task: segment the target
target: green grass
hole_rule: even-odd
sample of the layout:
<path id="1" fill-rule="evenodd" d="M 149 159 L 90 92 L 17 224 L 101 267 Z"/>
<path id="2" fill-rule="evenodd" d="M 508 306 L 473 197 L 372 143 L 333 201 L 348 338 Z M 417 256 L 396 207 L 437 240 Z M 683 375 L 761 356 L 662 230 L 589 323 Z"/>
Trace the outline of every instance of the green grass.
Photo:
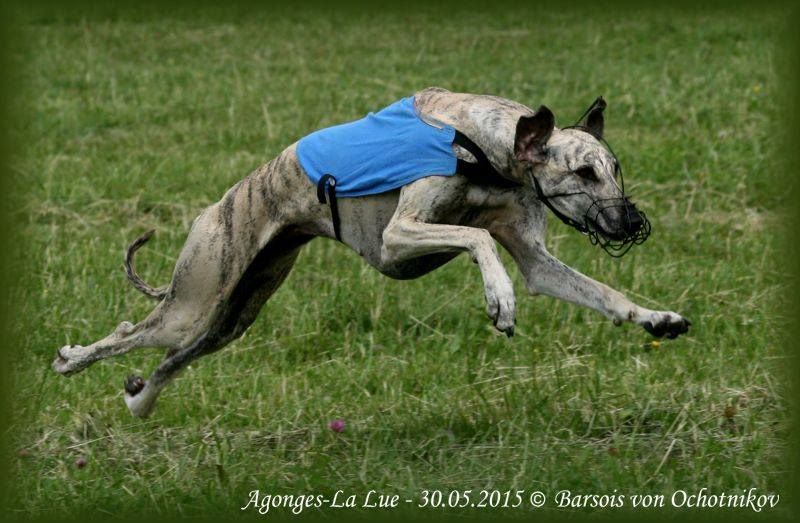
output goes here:
<path id="1" fill-rule="evenodd" d="M 10 510 L 33 515 L 55 512 L 234 514 L 254 489 L 274 493 L 391 492 L 415 496 L 419 489 L 516 489 L 594 493 L 669 493 L 679 488 L 730 492 L 752 487 L 782 493 L 788 420 L 782 338 L 783 269 L 776 262 L 787 187 L 780 182 L 776 141 L 784 9 L 768 7 L 697 12 L 499 8 L 495 11 L 414 9 L 393 13 L 299 10 L 171 15 L 125 10 L 112 17 L 23 13 L 18 17 L 20 38 L 11 49 L 20 88 L 13 101 L 21 116 L 13 130 L 21 147 L 13 159 L 12 208 L 20 233 L 11 257 L 17 283 L 10 292 L 18 339 L 12 354 L 13 402 Z M 57 346 L 91 342 L 107 334 L 122 320 L 139 321 L 153 306 L 124 280 L 120 257 L 128 241 L 152 226 L 159 232 L 139 257 L 140 272 L 153 284 L 165 283 L 193 218 L 229 186 L 313 129 L 355 118 L 429 85 L 504 96 L 534 107 L 545 102 L 566 126 L 600 93 L 608 100 L 607 137 L 624 163 L 628 189 L 655 224 L 651 240 L 618 262 L 552 219 L 547 244 L 564 262 L 626 293 L 644 306 L 678 311 L 693 320 L 692 334 L 647 351 L 648 334 L 634 326 L 615 328 L 598 314 L 544 297 L 526 297 L 519 273 L 503 252 L 518 295 L 517 335 L 509 342 L 486 320 L 479 270 L 463 256 L 418 281 L 389 281 L 336 242 L 316 240 L 304 250 L 292 274 L 242 339 L 194 364 L 164 391 L 152 419 L 131 418 L 122 400 L 122 378 L 131 373 L 150 374 L 162 351 L 143 350 L 99 363 L 68 380 L 49 369 Z M 346 431 L 337 435 L 326 427 L 331 418 L 346 419 Z M 89 461 L 82 470 L 72 464 L 81 455 Z"/>

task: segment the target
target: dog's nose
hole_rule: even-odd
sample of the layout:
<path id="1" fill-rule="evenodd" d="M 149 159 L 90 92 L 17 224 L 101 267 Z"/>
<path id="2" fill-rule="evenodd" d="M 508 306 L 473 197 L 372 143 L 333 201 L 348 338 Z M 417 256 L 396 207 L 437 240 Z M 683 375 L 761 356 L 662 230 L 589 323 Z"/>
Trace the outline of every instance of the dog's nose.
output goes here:
<path id="1" fill-rule="evenodd" d="M 624 224 L 626 233 L 633 234 L 637 232 L 642 226 L 644 222 L 640 214 L 633 204 L 627 204 L 625 210 Z"/>

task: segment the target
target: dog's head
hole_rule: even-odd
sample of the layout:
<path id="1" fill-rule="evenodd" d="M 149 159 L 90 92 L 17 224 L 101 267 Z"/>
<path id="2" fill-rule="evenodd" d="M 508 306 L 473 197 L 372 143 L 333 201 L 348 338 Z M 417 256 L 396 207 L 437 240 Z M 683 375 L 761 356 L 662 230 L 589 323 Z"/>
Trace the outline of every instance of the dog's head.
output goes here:
<path id="1" fill-rule="evenodd" d="M 560 218 L 567 223 L 603 242 L 603 246 L 616 250 L 633 243 L 642 243 L 649 233 L 649 223 L 646 218 L 625 195 L 620 180 L 621 169 L 615 156 L 607 147 L 602 137 L 604 125 L 603 110 L 607 104 L 599 98 L 578 125 L 556 129 L 553 113 L 543 105 L 531 116 L 522 116 L 517 123 L 514 148 L 515 158 L 530 175 L 529 179 L 539 198 Z"/>

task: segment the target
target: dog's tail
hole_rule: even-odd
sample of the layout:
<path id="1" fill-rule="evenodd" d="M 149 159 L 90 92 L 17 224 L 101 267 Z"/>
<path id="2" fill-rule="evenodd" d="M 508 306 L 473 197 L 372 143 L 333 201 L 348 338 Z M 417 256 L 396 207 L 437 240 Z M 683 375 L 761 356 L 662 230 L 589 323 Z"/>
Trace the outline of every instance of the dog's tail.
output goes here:
<path id="1" fill-rule="evenodd" d="M 132 242 L 127 248 L 124 262 L 124 266 L 127 278 L 137 290 L 150 297 L 159 300 L 163 300 L 167 293 L 167 287 L 153 288 L 142 280 L 136 272 L 133 266 L 133 258 L 137 250 L 151 238 L 156 230 L 150 230 Z"/>

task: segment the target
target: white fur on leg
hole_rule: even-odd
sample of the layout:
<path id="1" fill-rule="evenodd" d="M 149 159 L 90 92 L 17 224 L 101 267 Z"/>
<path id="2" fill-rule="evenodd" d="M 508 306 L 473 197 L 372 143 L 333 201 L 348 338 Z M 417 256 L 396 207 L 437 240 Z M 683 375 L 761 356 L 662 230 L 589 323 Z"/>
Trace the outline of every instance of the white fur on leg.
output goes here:
<path id="1" fill-rule="evenodd" d="M 136 394 L 132 395 L 127 392 L 124 393 L 124 400 L 128 408 L 133 415 L 140 418 L 148 417 L 152 413 L 158 393 L 152 385 L 151 387 L 150 382 L 145 382 L 144 388 Z"/>
<path id="2" fill-rule="evenodd" d="M 494 322 L 496 328 L 509 336 L 513 335 L 515 320 L 515 296 L 511 279 L 505 271 L 486 272 L 485 281 L 486 310 L 488 315 Z"/>
<path id="3" fill-rule="evenodd" d="M 125 336 L 129 335 L 134 331 L 135 327 L 131 322 L 127 321 L 122 321 L 115 330 L 115 334 L 122 335 L 120 336 Z"/>
<path id="4" fill-rule="evenodd" d="M 124 353 L 141 345 L 137 343 L 131 343 L 137 327 L 129 321 L 122 321 L 117 327 L 113 333 L 98 341 L 87 346 L 75 345 L 67 345 L 58 350 L 52 366 L 55 371 L 63 375 L 70 375 L 83 370 L 96 361 L 110 356 Z"/>

